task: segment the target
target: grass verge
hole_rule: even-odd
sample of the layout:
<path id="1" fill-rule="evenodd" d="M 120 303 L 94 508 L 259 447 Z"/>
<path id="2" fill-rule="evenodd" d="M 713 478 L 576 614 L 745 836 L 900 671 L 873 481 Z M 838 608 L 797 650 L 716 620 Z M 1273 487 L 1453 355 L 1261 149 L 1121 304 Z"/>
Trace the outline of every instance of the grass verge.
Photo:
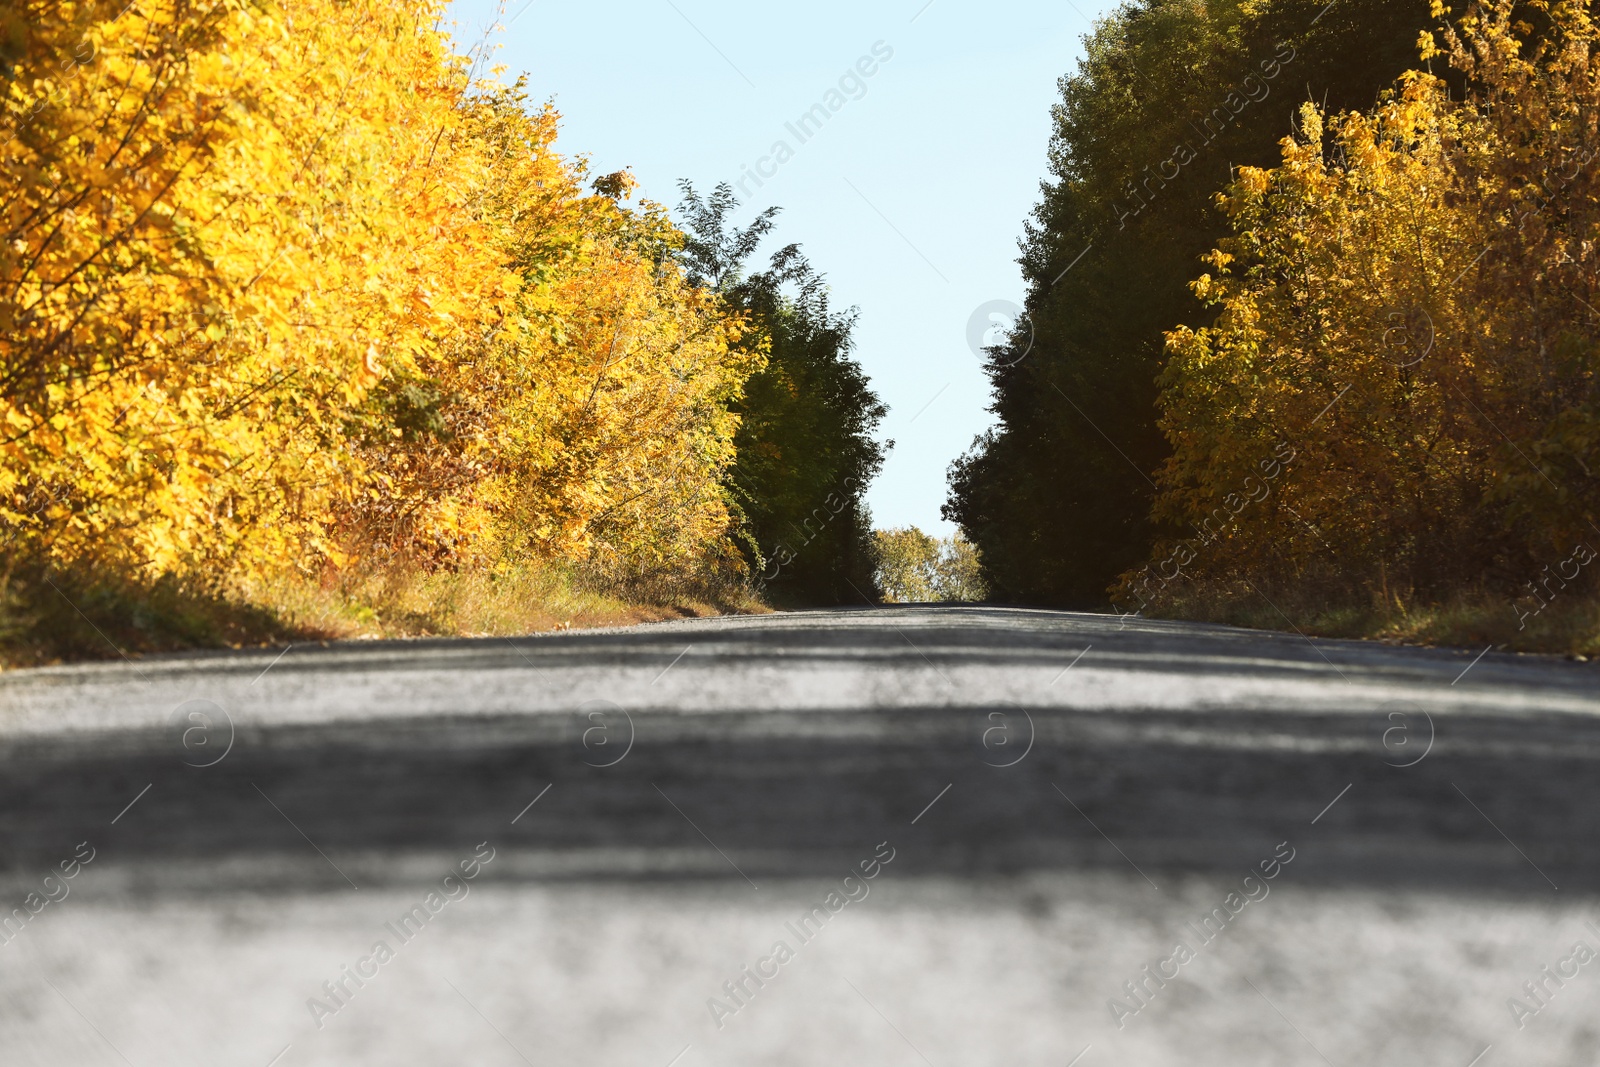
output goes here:
<path id="1" fill-rule="evenodd" d="M 1305 591 L 1273 589 L 1267 595 L 1241 584 L 1217 582 L 1172 599 L 1150 614 L 1158 617 L 1223 623 L 1257 629 L 1296 630 L 1310 636 L 1375 639 L 1394 643 L 1482 648 L 1489 646 L 1506 651 L 1558 654 L 1576 658 L 1600 657 L 1600 597 L 1566 593 L 1554 596 L 1541 610 L 1534 612 L 1537 602 L 1531 596 L 1515 603 L 1480 591 L 1460 594 L 1442 603 L 1407 603 L 1398 596 L 1354 598 L 1347 594 L 1316 595 Z"/>
<path id="2" fill-rule="evenodd" d="M 141 582 L 105 573 L 72 573 L 19 569 L 0 582 L 0 669 L 188 650 L 268 646 L 293 642 L 414 637 L 506 635 L 769 610 L 741 582 L 700 578 L 650 582 L 620 582 L 587 575 L 578 569 L 554 565 L 520 568 L 507 573 L 424 573 L 407 569 L 367 570 L 311 577 L 296 572 L 253 581 L 204 584 L 169 577 Z"/>

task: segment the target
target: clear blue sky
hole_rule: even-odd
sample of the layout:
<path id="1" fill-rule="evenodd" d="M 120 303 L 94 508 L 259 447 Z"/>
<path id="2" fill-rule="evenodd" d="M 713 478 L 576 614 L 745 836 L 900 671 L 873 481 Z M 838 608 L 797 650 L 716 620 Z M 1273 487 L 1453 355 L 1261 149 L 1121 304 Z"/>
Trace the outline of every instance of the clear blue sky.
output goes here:
<path id="1" fill-rule="evenodd" d="M 813 264 L 827 276 L 837 303 L 861 308 L 857 355 L 890 410 L 880 432 L 897 444 L 868 497 L 878 527 L 914 524 L 934 533 L 952 529 L 939 518 L 947 467 L 991 421 L 987 382 L 967 341 L 969 318 L 986 301 L 1022 299 L 1016 241 L 1043 179 L 1056 79 L 1073 68 L 1091 20 L 1106 5 L 1089 0 L 1044 3 L 1025 0 L 896 0 L 892 3 L 824 2 L 784 5 L 714 0 L 627 0 L 607 5 L 508 0 L 495 61 L 508 67 L 507 79 L 525 72 L 533 98 L 552 97 L 563 116 L 561 150 L 589 156 L 595 174 L 631 167 L 648 198 L 676 206 L 678 178 L 691 178 L 703 191 L 759 165 L 768 175 L 743 206 L 740 222 L 769 203 L 782 206 L 776 238 L 800 242 Z M 497 17 L 495 0 L 455 0 L 452 11 L 464 49 Z M 803 142 L 787 128 L 837 87 L 845 77 L 844 103 Z M 854 68 L 877 44 L 893 56 Z M 794 152 L 780 164 L 769 155 L 780 139 Z"/>

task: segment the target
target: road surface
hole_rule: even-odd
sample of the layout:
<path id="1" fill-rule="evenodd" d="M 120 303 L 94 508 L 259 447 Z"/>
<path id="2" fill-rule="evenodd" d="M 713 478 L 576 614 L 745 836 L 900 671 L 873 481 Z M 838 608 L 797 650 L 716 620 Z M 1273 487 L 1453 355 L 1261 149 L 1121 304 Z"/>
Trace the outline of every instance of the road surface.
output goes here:
<path id="1" fill-rule="evenodd" d="M 106 1067 L 515 1064 L 650 1067 L 750 1064 L 997 1065 L 1592 1065 L 1600 1051 L 1600 798 L 1600 667 L 1474 650 L 1426 650 L 1084 614 L 975 607 L 906 607 L 707 620 L 510 639 L 359 643 L 52 668 L 0 676 L 0 1019 L 0 1064 Z"/>

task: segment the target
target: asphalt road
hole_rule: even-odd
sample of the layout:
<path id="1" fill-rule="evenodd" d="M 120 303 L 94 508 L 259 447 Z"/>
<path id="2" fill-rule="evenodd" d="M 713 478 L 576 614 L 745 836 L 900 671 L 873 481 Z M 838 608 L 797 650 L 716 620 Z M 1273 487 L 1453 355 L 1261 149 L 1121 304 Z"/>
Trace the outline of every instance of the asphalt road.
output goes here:
<path id="1" fill-rule="evenodd" d="M 525 638 L 356 644 L 45 669 L 0 676 L 0 919 L 0 1063 L 24 1065 L 697 1065 L 862 1063 L 877 1065 L 1590 1065 L 1600 1059 L 1600 812 L 1600 665 L 1475 651 L 1423 650 L 1081 614 L 989 608 L 904 608 L 686 622 Z"/>

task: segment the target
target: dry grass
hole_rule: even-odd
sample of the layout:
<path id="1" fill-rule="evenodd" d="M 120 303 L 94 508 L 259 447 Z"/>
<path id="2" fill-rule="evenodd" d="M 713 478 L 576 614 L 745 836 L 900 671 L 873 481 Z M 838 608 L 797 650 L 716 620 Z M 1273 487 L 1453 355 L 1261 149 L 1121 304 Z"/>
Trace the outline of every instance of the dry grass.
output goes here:
<path id="1" fill-rule="evenodd" d="M 1584 658 L 1600 656 L 1600 597 L 1567 593 L 1556 597 L 1539 614 L 1523 619 L 1509 599 L 1482 592 L 1460 594 L 1441 604 L 1407 603 L 1399 597 L 1353 594 L 1347 590 L 1326 594 L 1280 589 L 1268 590 L 1269 599 L 1246 586 L 1212 582 L 1173 598 L 1151 614 L 1161 617 L 1220 622 L 1260 629 L 1296 629 L 1310 636 L 1369 638 L 1397 643 L 1481 648 L 1491 645 L 1500 650 L 1558 654 Z M 1521 601 L 1524 610 L 1533 602 Z"/>
<path id="2" fill-rule="evenodd" d="M 620 583 L 586 575 L 574 568 L 529 565 L 495 577 L 481 572 L 428 574 L 406 569 L 368 570 L 315 579 L 293 572 L 270 581 L 219 583 L 203 587 L 169 578 L 144 583 L 93 573 L 68 574 L 20 569 L 0 584 L 0 669 L 191 649 L 258 646 L 316 640 L 503 635 L 770 610 L 745 586 L 733 580 L 686 579 L 665 583 Z"/>

